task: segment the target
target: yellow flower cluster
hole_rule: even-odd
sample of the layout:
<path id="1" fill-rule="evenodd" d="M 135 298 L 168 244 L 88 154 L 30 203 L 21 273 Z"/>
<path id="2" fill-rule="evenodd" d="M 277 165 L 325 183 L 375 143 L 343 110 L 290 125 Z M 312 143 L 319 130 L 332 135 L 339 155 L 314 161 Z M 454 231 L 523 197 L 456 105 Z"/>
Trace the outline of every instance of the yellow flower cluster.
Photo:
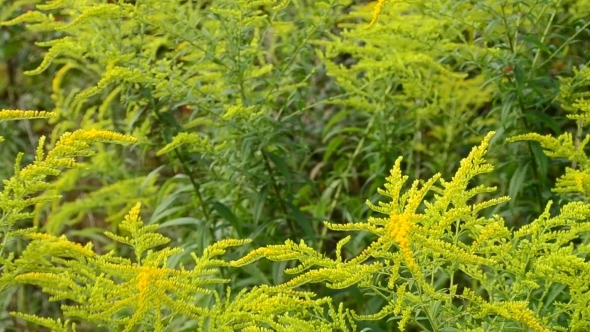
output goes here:
<path id="1" fill-rule="evenodd" d="M 389 223 L 386 226 L 386 228 L 388 235 L 395 239 L 398 244 L 403 255 L 407 265 L 410 270 L 415 273 L 419 273 L 419 269 L 413 257 L 413 253 L 411 249 L 408 234 L 412 228 L 412 225 L 410 221 L 410 216 L 407 214 L 395 215 L 397 214 L 391 214 Z"/>
<path id="2" fill-rule="evenodd" d="M 549 330 L 544 328 L 535 318 L 532 313 L 532 312 L 528 307 L 528 303 L 525 301 L 515 301 L 511 302 L 508 302 L 505 306 L 509 314 L 506 318 L 510 318 L 516 321 L 522 322 L 534 331 L 549 332 Z"/>

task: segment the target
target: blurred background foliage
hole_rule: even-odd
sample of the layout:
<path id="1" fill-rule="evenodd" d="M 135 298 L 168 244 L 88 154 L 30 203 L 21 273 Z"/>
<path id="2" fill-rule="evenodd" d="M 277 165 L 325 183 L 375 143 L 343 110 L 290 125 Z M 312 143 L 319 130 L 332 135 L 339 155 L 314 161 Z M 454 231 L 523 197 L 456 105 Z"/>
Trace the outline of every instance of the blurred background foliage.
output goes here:
<path id="1" fill-rule="evenodd" d="M 376 3 L 361 0 L 221 1 L 140 0 L 134 1 L 67 0 L 61 1 L 0 0 L 0 94 L 0 109 L 46 109 L 60 114 L 50 125 L 33 121 L 0 125 L 5 140 L 0 151 L 0 178 L 10 176 L 17 151 L 25 151 L 30 156 L 40 135 L 49 135 L 52 144 L 61 133 L 79 128 L 107 129 L 135 135 L 141 143 L 131 148 L 104 147 L 88 163 L 89 169 L 66 171 L 57 188 L 65 197 L 58 204 L 37 206 L 38 218 L 32 222 L 52 234 L 64 234 L 82 242 L 93 241 L 98 251 L 121 250 L 101 235 L 105 229 L 112 230 L 136 201 L 141 201 L 148 220 L 188 253 L 175 259 L 190 264 L 190 254 L 221 238 L 253 238 L 253 247 L 284 242 L 286 238 L 301 239 L 331 255 L 340 235 L 328 233 L 321 221 L 339 223 L 365 220 L 371 213 L 364 202 L 378 200 L 376 188 L 382 186 L 394 161 L 403 155 L 405 171 L 414 179 L 426 179 L 439 172 L 447 179 L 458 168 L 458 163 L 489 130 L 497 131 L 489 158 L 497 171 L 480 181 L 498 186 L 497 196 L 510 195 L 513 201 L 487 213 L 500 213 L 513 228 L 521 226 L 540 214 L 548 200 L 566 201 L 570 198 L 550 192 L 556 177 L 562 174 L 563 162 L 547 160 L 537 143 L 504 144 L 505 137 L 530 132 L 558 135 L 572 129 L 558 98 L 561 77 L 572 77 L 572 69 L 585 67 L 590 32 L 587 0 L 391 1 L 385 4 L 376 24 L 367 30 Z M 261 263 L 229 272 L 237 287 L 285 281 L 284 264 Z M 376 312 L 384 303 L 377 297 L 368 298 L 357 292 L 315 289 L 318 293 L 331 295 L 363 313 Z M 33 289 L 20 290 L 9 306 L 11 310 L 26 311 L 25 306 L 39 306 L 38 312 L 56 310 L 46 301 L 27 303 Z M 349 255 L 357 254 L 370 239 L 361 233 L 352 240 Z M 365 326 L 384 331 L 393 329 L 393 324 L 383 322 Z M 0 325 L 18 328 L 19 322 L 3 315 Z"/>

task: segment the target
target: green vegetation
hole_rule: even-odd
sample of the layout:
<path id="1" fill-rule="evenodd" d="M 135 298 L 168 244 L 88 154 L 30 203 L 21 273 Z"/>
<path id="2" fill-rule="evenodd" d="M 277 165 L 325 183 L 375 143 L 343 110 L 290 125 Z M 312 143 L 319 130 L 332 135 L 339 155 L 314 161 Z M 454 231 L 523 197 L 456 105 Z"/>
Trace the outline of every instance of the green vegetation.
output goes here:
<path id="1" fill-rule="evenodd" d="M 590 38 L 590 3 L 584 0 L 459 1 L 261 0 L 135 0 L 0 0 L 0 189 L 0 331 L 177 331 L 585 331 L 590 325 L 590 235 L 590 159 L 586 153 L 590 107 L 590 72 L 587 55 Z"/>

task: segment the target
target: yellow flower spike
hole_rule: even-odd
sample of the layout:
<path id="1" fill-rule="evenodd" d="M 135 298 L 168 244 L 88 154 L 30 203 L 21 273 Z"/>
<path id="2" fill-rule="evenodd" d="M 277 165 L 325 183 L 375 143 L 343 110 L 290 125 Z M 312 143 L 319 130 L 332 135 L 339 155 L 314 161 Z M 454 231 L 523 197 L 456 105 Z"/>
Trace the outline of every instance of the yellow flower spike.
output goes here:
<path id="1" fill-rule="evenodd" d="M 2 109 L 0 112 L 0 122 L 12 120 L 32 119 L 43 118 L 53 118 L 58 117 L 56 113 L 44 111 L 26 110 L 10 110 Z M 4 137 L 0 136 L 0 142 L 4 141 Z"/>
<path id="2" fill-rule="evenodd" d="M 135 8 L 131 5 L 127 4 L 98 4 L 86 7 L 81 14 L 68 24 L 64 26 L 59 28 L 58 30 L 63 30 L 77 26 L 93 18 L 106 19 L 112 19 L 124 17 L 128 16 L 132 16 Z"/>
<path id="3" fill-rule="evenodd" d="M 377 4 L 375 6 L 372 19 L 370 23 L 365 27 L 365 29 L 369 29 L 375 25 L 382 11 L 385 4 L 386 0 L 378 0 Z"/>
<path id="4" fill-rule="evenodd" d="M 45 54 L 43 59 L 41 63 L 36 69 L 30 70 L 24 72 L 25 75 L 37 75 L 41 73 L 47 69 L 53 62 L 57 58 L 65 54 L 71 55 L 73 54 L 80 55 L 84 51 L 82 47 L 71 37 L 64 37 L 64 38 L 52 40 L 47 42 L 38 42 L 36 46 L 47 47 L 51 47 Z"/>
<path id="5" fill-rule="evenodd" d="M 20 23 L 28 23 L 47 22 L 51 20 L 47 15 L 37 11 L 27 11 L 27 12 L 11 20 L 0 22 L 0 26 L 11 26 L 16 25 Z"/>
<path id="6" fill-rule="evenodd" d="M 110 131 L 102 130 L 90 129 L 88 130 L 78 130 L 72 133 L 69 138 L 72 140 L 78 140 L 88 142 L 107 142 L 112 143 L 127 144 L 136 143 L 137 139 L 134 137 Z"/>
<path id="7" fill-rule="evenodd" d="M 31 110 L 12 110 L 2 109 L 0 112 L 0 122 L 4 121 L 15 120 L 31 119 L 44 118 L 52 118 L 57 117 L 57 114 L 52 112 Z"/>
<path id="8" fill-rule="evenodd" d="M 271 9 L 276 10 L 281 10 L 285 8 L 289 4 L 290 0 L 283 0 Z"/>
<path id="9" fill-rule="evenodd" d="M 537 320 L 534 316 L 533 312 L 528 307 L 528 303 L 525 301 L 513 301 L 504 304 L 504 305 L 508 311 L 508 316 L 510 316 L 506 318 L 511 318 L 517 321 L 523 322 L 525 324 L 534 331 L 547 332 L 550 330 L 544 328 Z"/>
<path id="10" fill-rule="evenodd" d="M 62 83 L 65 76 L 69 71 L 71 69 L 75 67 L 70 63 L 67 63 L 58 70 L 55 75 L 53 80 L 52 81 L 52 89 L 54 95 L 56 95 L 52 98 L 56 99 L 57 97 L 57 93 L 59 92 L 61 84 Z"/>

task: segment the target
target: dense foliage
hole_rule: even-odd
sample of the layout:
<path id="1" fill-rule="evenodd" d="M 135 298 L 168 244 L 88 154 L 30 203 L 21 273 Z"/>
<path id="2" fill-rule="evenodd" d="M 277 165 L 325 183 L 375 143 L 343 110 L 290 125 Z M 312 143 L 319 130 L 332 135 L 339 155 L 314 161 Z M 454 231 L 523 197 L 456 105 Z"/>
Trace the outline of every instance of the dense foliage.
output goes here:
<path id="1" fill-rule="evenodd" d="M 586 155 L 590 76 L 586 54 L 590 35 L 590 7 L 586 0 L 441 0 L 427 1 L 283 0 L 165 0 L 0 0 L 0 178 L 5 179 L 0 186 L 0 330 L 36 330 L 41 326 L 57 331 L 362 331 L 585 331 L 590 324 L 589 298 L 590 158 Z"/>

